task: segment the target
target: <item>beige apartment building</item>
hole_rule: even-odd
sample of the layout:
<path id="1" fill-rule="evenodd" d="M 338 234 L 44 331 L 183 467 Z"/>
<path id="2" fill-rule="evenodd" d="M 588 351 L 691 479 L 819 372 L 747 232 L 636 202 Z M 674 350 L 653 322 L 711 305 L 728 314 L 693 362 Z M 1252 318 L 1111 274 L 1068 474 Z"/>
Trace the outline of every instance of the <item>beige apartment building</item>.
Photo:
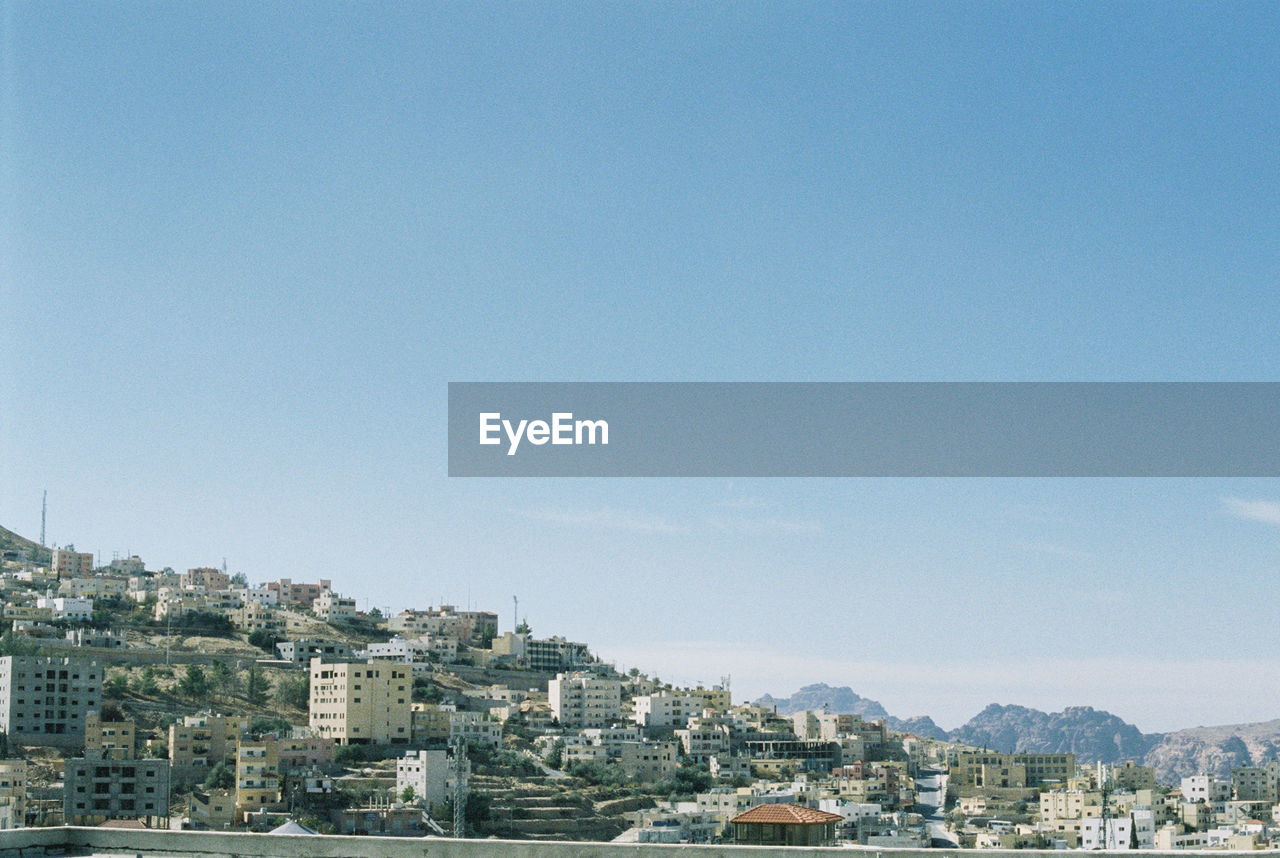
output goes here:
<path id="1" fill-rule="evenodd" d="M 7 805 L 10 810 L 10 817 L 14 822 L 15 826 L 24 824 L 27 800 L 27 783 L 29 776 L 28 762 L 20 759 L 0 759 L 0 805 Z"/>
<path id="2" fill-rule="evenodd" d="M 1022 789 L 1050 783 L 1065 784 L 1074 775 L 1076 766 L 1074 754 L 1006 754 L 989 751 L 969 751 L 959 753 L 949 770 L 949 791 L 973 789 Z"/>
<path id="3" fill-rule="evenodd" d="M 113 721 L 102 721 L 97 713 L 88 713 L 85 720 L 85 745 L 86 756 L 99 756 L 110 759 L 126 760 L 133 759 L 135 755 L 136 724 L 133 720 Z"/>
<path id="4" fill-rule="evenodd" d="M 58 578 L 85 576 L 91 576 L 93 572 L 93 554 L 89 552 L 78 552 L 72 549 L 62 549 L 54 548 L 51 553 L 50 571 Z"/>
<path id="5" fill-rule="evenodd" d="M 244 821 L 245 814 L 273 807 L 281 801 L 281 784 L 278 749 L 274 741 L 252 742 L 241 741 L 236 748 L 235 799 L 235 813 L 238 821 Z"/>
<path id="6" fill-rule="evenodd" d="M 186 770 L 195 768 L 212 767 L 233 757 L 240 737 L 249 728 L 249 718 L 244 716 L 223 716 L 206 713 L 187 717 L 169 727 L 169 760 L 174 769 Z"/>
<path id="7" fill-rule="evenodd" d="M 309 710 L 309 725 L 322 737 L 330 738 L 337 744 L 407 744 L 411 737 L 411 678 L 409 667 L 381 662 L 350 662 L 326 663 L 316 657 L 310 663 L 311 679 Z"/>

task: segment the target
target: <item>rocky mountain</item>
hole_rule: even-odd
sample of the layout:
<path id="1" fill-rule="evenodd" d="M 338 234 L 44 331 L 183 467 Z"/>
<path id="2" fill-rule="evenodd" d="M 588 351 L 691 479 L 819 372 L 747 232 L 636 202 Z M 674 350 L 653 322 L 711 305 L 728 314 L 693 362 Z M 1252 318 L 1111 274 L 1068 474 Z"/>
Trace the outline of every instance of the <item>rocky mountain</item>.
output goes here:
<path id="1" fill-rule="evenodd" d="M 51 559 L 51 553 L 49 549 L 31 540 L 25 538 L 0 526 L 0 556 L 11 556 L 15 559 L 28 559 L 37 563 L 48 564 Z"/>
<path id="2" fill-rule="evenodd" d="M 1280 719 L 1265 722 L 1211 727 L 1197 727 L 1165 734 L 1144 758 L 1144 764 L 1153 767 L 1159 780 L 1173 782 L 1183 776 L 1199 773 L 1208 773 L 1230 778 L 1231 769 L 1238 766 L 1262 764 L 1278 757 L 1280 750 Z"/>
<path id="3" fill-rule="evenodd" d="M 835 688 L 823 683 L 804 686 L 788 698 L 775 698 L 767 694 L 755 701 L 756 705 L 775 706 L 779 715 L 789 715 L 800 711 L 827 708 L 830 712 L 856 714 L 867 720 L 873 720 L 887 717 L 888 713 L 879 702 L 861 696 L 855 693 L 847 686 Z"/>
<path id="4" fill-rule="evenodd" d="M 1022 706 L 991 704 L 959 728 L 945 732 L 927 715 L 904 719 L 889 716 L 878 702 L 859 696 L 847 687 L 833 688 L 823 683 L 804 687 L 787 699 L 764 695 L 757 703 L 776 705 L 780 715 L 826 706 L 833 711 L 856 713 L 869 720 L 884 717 L 891 730 L 1007 752 L 1046 753 L 1074 753 L 1080 762 L 1123 762 L 1129 760 L 1154 768 L 1158 781 L 1174 785 L 1182 777 L 1204 772 L 1228 779 L 1234 767 L 1261 764 L 1280 757 L 1280 719 L 1257 723 L 1191 728 L 1163 734 L 1147 734 L 1112 713 L 1086 706 L 1068 707 L 1054 714 Z"/>
<path id="5" fill-rule="evenodd" d="M 1079 760 L 1112 762 L 1142 759 L 1164 737 L 1159 734 L 1147 735 L 1111 713 L 1087 707 L 1068 707 L 1059 713 L 1047 713 L 1021 706 L 991 704 L 968 722 L 949 734 L 952 741 L 1009 752 L 1042 753 L 1074 753 Z"/>
<path id="6" fill-rule="evenodd" d="M 930 716 L 915 716 L 904 720 L 890 715 L 887 719 L 888 728 L 897 732 L 908 733 L 921 737 L 946 741 L 949 740 L 949 734 L 935 723 Z"/>

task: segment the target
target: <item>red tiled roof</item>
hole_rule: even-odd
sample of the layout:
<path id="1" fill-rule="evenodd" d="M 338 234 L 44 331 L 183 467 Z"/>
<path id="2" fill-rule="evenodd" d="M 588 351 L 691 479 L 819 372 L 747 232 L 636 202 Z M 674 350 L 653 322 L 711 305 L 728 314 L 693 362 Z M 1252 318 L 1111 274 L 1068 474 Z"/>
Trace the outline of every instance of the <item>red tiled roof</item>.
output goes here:
<path id="1" fill-rule="evenodd" d="M 822 811 L 793 804 L 762 804 L 746 811 L 730 820 L 731 823 L 790 824 L 823 824 L 843 821 L 843 817 Z"/>

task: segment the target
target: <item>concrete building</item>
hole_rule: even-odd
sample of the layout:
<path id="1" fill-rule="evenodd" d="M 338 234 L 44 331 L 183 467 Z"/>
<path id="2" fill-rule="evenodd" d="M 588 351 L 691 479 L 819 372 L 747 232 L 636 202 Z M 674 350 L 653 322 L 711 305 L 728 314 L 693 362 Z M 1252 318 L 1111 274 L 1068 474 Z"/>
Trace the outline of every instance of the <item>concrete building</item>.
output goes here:
<path id="1" fill-rule="evenodd" d="M 320 658 L 325 661 L 336 662 L 350 661 L 355 657 L 352 649 L 347 643 L 317 638 L 300 638 L 294 641 L 276 643 L 276 649 L 281 658 L 301 667 L 309 667 L 313 658 Z"/>
<path id="2" fill-rule="evenodd" d="M 231 790 L 192 790 L 189 808 L 189 818 L 193 829 L 221 831 L 232 827 L 236 823 L 235 802 L 235 793 Z"/>
<path id="3" fill-rule="evenodd" d="M 1106 819 L 1105 836 L 1101 817 L 1082 819 L 1080 845 L 1083 850 L 1123 851 L 1131 849 L 1132 821 L 1127 815 Z"/>
<path id="4" fill-rule="evenodd" d="M 241 602 L 239 607 L 233 609 L 228 613 L 233 623 L 239 631 L 249 634 L 260 631 L 267 632 L 280 632 L 283 628 L 283 622 L 272 607 L 257 601 Z"/>
<path id="5" fill-rule="evenodd" d="M 108 649 L 118 649 L 125 647 L 126 637 L 125 632 L 121 629 L 107 629 L 77 628 L 66 631 L 64 638 L 75 646 Z"/>
<path id="6" fill-rule="evenodd" d="M 1180 787 L 1184 800 L 1189 803 L 1205 802 L 1210 803 L 1226 801 L 1231 798 L 1232 784 L 1226 781 L 1221 781 L 1211 775 L 1204 774 L 1181 778 Z"/>
<path id="7" fill-rule="evenodd" d="M 230 576 L 226 573 L 211 567 L 189 569 L 179 576 L 179 588 L 184 589 L 193 589 L 200 588 L 207 591 L 221 591 L 228 590 L 230 586 Z"/>
<path id="8" fill-rule="evenodd" d="M 311 679 L 309 711 L 310 726 L 321 736 L 333 739 L 336 744 L 407 744 L 411 736 L 410 674 L 406 668 L 391 664 L 376 662 L 356 663 L 350 662 L 328 663 L 319 658 L 313 658 L 310 665 Z"/>
<path id="9" fill-rule="evenodd" d="M 24 825 L 27 803 L 27 786 L 29 775 L 29 765 L 24 759 L 0 759 L 0 805 L 7 806 L 13 823 L 6 827 L 20 827 Z"/>
<path id="10" fill-rule="evenodd" d="M 326 622 L 333 622 L 353 619 L 356 615 L 356 599 L 341 596 L 330 590 L 325 590 L 317 595 L 312 604 L 313 611 L 318 618 Z"/>
<path id="11" fill-rule="evenodd" d="M 480 745 L 498 748 L 502 746 L 503 723 L 487 712 L 455 711 L 449 715 L 449 742 L 461 739 L 466 741 L 469 745 Z"/>
<path id="12" fill-rule="evenodd" d="M 595 661 L 585 643 L 571 642 L 559 636 L 546 639 L 529 638 L 525 644 L 525 663 L 530 670 L 548 672 L 557 672 L 576 669 L 591 664 Z"/>
<path id="13" fill-rule="evenodd" d="M 91 618 L 94 610 L 94 600 L 90 598 L 82 598 L 58 596 L 44 596 L 37 599 L 36 607 L 40 609 L 48 609 L 52 620 L 87 620 Z"/>
<path id="14" fill-rule="evenodd" d="M 107 819 L 142 819 L 152 826 L 168 815 L 169 763 L 164 759 L 116 760 L 99 757 L 65 759 L 63 811 L 69 825 L 95 825 Z"/>
<path id="15" fill-rule="evenodd" d="M 204 713 L 186 717 L 169 726 L 169 760 L 174 769 L 182 773 L 195 769 L 211 768 L 223 762 L 230 762 L 234 757 L 236 747 L 242 734 L 248 730 L 250 722 L 248 716 L 224 716 L 211 713 Z"/>
<path id="16" fill-rule="evenodd" d="M 1232 772 L 1232 786 L 1235 798 L 1239 801 L 1256 801 L 1274 804 L 1280 801 L 1280 762 L 1273 760 L 1266 765 L 1234 768 Z"/>
<path id="17" fill-rule="evenodd" d="M 449 785 L 451 770 L 450 758 L 445 750 L 420 750 L 410 752 L 396 760 L 396 793 L 398 797 L 407 788 L 413 788 L 414 799 L 424 801 L 428 808 L 441 803 L 450 796 Z"/>
<path id="18" fill-rule="evenodd" d="M 644 781 L 658 781 L 673 776 L 678 768 L 678 745 L 673 742 L 650 743 L 646 742 L 622 743 L 619 764 L 628 777 Z"/>
<path id="19" fill-rule="evenodd" d="M 94 567 L 92 552 L 76 552 L 72 546 L 67 548 L 54 548 L 51 553 L 50 571 L 56 578 L 81 577 L 88 577 L 92 575 Z"/>
<path id="20" fill-rule="evenodd" d="M 553 714 L 564 729 L 579 729 L 587 727 L 603 727 L 621 718 L 621 681 L 614 679 L 601 678 L 591 674 L 578 672 L 568 675 L 561 673 L 548 682 L 548 698 Z"/>
<path id="21" fill-rule="evenodd" d="M 674 731 L 681 744 L 683 753 L 699 763 L 707 762 L 713 757 L 728 757 L 730 750 L 731 731 L 728 725 L 714 722 L 704 723 L 702 718 L 692 718 L 687 729 L 678 729 Z"/>
<path id="22" fill-rule="evenodd" d="M 289 578 L 282 578 L 277 581 L 265 583 L 265 588 L 276 593 L 278 602 L 282 605 L 310 608 L 321 593 L 331 590 L 331 580 L 321 578 L 317 584 L 295 583 Z"/>
<path id="23" fill-rule="evenodd" d="M 7 733 L 11 741 L 19 744 L 77 748 L 83 746 L 86 716 L 100 710 L 102 670 L 96 663 L 83 659 L 8 656 L 0 658 L 0 731 Z"/>
<path id="24" fill-rule="evenodd" d="M 241 740 L 236 749 L 235 788 L 235 813 L 238 821 L 244 821 L 246 814 L 276 807 L 281 799 L 278 748 L 274 742 L 252 741 Z"/>
<path id="25" fill-rule="evenodd" d="M 1117 788 L 1135 791 L 1140 790 L 1155 790 L 1157 786 L 1154 768 L 1146 766 L 1137 765 L 1134 761 L 1130 760 L 1121 765 L 1109 766 L 1109 773 L 1112 785 Z"/>
<path id="26" fill-rule="evenodd" d="M 702 696 L 664 691 L 653 694 L 637 696 L 633 700 L 633 720 L 642 727 L 651 728 L 666 728 L 685 727 L 689 719 L 702 713 L 705 701 Z"/>
<path id="27" fill-rule="evenodd" d="M 128 580 L 124 578 L 100 576 L 63 579 L 58 586 L 58 595 L 76 598 L 126 598 L 128 591 Z"/>
<path id="28" fill-rule="evenodd" d="M 1065 784 L 1075 773 L 1076 766 L 1074 754 L 1006 754 L 990 751 L 964 751 L 957 754 L 955 761 L 950 765 L 948 790 L 952 792 L 972 788 L 1023 788 L 1054 784 Z"/>
<path id="29" fill-rule="evenodd" d="M 96 711 L 86 714 L 84 747 L 86 757 L 100 756 L 105 758 L 124 760 L 133 759 L 135 755 L 136 724 L 133 720 L 111 721 L 102 721 Z"/>

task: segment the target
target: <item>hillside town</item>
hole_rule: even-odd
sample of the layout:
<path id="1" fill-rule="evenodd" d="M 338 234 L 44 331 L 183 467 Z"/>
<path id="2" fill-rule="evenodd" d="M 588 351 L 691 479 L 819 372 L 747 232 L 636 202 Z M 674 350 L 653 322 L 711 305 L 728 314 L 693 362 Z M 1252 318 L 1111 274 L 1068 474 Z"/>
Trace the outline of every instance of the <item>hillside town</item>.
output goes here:
<path id="1" fill-rule="evenodd" d="M 995 849 L 1248 850 L 1280 846 L 1280 762 L 1234 768 L 1228 780 L 1208 773 L 1160 784 L 1151 767 L 1078 759 L 1072 753 L 1010 753 L 891 730 L 885 721 L 819 707 L 781 714 L 776 706 L 733 700 L 729 680 L 683 687 L 599 660 L 587 643 L 538 634 L 514 612 L 505 631 L 496 612 L 445 605 L 359 610 L 357 594 L 339 593 L 329 580 L 251 582 L 223 567 L 149 570 L 141 556 L 117 557 L 105 564 L 71 546 L 49 549 L 9 533 L 0 568 L 4 631 L 0 641 L 0 829 L 62 825 L 544 840 Z"/>

